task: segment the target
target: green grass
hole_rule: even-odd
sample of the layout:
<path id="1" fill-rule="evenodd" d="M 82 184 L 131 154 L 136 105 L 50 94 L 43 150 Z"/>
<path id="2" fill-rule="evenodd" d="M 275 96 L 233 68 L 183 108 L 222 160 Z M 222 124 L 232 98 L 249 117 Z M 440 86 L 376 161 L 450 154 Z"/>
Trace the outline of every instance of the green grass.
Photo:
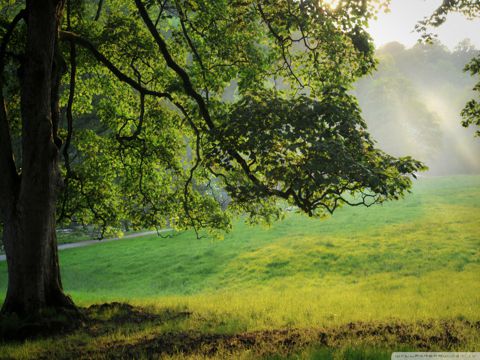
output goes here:
<path id="1" fill-rule="evenodd" d="M 352 322 L 384 322 L 400 321 L 413 324 L 423 321 L 480 321 L 480 176 L 457 176 L 452 177 L 424 178 L 416 182 L 413 193 L 402 200 L 370 208 L 342 208 L 331 217 L 319 220 L 292 213 L 271 227 L 251 227 L 239 221 L 223 240 L 208 239 L 196 240 L 191 232 L 187 232 L 168 238 L 154 236 L 100 244 L 89 247 L 61 251 L 60 256 L 64 286 L 77 303 L 85 306 L 95 302 L 122 301 L 153 308 L 153 312 L 165 309 L 188 310 L 194 314 L 186 319 L 162 327 L 173 331 L 197 331 L 231 334 L 271 329 L 333 327 Z M 304 348 L 308 354 L 326 351 L 335 358 L 373 358 L 377 356 L 345 355 L 345 351 L 354 353 L 374 351 L 381 358 L 392 348 L 372 350 L 355 343 L 353 348 L 343 346 L 334 351 L 323 348 Z M 461 344 L 460 349 L 472 349 L 480 345 L 478 333 Z M 6 265 L 3 261 L 0 265 L 0 296 L 4 295 L 6 284 Z M 294 356 L 309 357 L 301 352 Z"/>

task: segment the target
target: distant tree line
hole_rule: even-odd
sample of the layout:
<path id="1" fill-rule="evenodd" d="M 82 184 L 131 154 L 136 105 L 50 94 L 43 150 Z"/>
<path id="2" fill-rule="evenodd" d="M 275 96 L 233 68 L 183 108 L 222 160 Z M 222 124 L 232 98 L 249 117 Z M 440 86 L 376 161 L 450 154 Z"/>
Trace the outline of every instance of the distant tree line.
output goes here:
<path id="1" fill-rule="evenodd" d="M 379 62 L 377 71 L 357 82 L 355 93 L 359 100 L 363 113 L 374 139 L 378 141 L 381 148 L 394 155 L 411 154 L 424 161 L 430 168 L 430 173 L 435 174 L 471 173 L 480 171 L 480 163 L 475 156 L 480 150 L 480 144 L 473 138 L 474 128 L 465 129 L 461 125 L 460 114 L 465 104 L 472 96 L 475 79 L 462 70 L 480 52 L 467 39 L 459 43 L 452 52 L 437 40 L 432 40 L 430 44 L 418 44 L 409 49 L 397 42 L 390 43 L 377 50 Z"/>

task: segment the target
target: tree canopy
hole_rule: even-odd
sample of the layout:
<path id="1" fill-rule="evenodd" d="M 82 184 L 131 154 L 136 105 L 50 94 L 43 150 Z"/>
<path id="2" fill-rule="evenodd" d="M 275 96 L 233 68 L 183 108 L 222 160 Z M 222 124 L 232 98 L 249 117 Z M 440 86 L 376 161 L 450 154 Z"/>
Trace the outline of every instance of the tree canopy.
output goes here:
<path id="1" fill-rule="evenodd" d="M 411 177 L 425 166 L 411 157 L 395 158 L 374 147 L 357 102 L 349 92 L 355 80 L 375 69 L 373 41 L 365 29 L 382 2 L 361 0 L 339 2 L 336 7 L 325 1 L 184 0 L 12 1 L 1 1 L 1 27 L 0 70 L 2 74 L 0 127 L 0 197 L 6 200 L 0 204 L 9 272 L 9 286 L 3 311 L 29 313 L 47 307 L 70 307 L 74 304 L 62 293 L 54 224 L 72 221 L 99 226 L 102 236 L 127 225 L 131 228 L 159 227 L 228 229 L 231 214 L 248 214 L 252 220 L 276 218 L 282 212 L 278 198 L 315 217 L 330 213 L 343 204 L 367 206 L 402 196 L 411 187 Z M 224 190 L 230 201 L 226 207 Z"/>
<path id="2" fill-rule="evenodd" d="M 66 16 L 60 36 L 60 49 L 65 58 L 65 72 L 60 89 L 62 116 L 58 133 L 64 157 L 62 171 L 67 181 L 57 210 L 61 219 L 99 225 L 105 232 L 118 228 L 126 221 L 134 228 L 166 225 L 227 228 L 228 212 L 223 211 L 215 197 L 220 187 L 226 189 L 233 200 L 231 209 L 246 211 L 253 216 L 277 213 L 271 196 L 283 198 L 311 214 L 331 213 L 338 205 L 355 200 L 344 198 L 347 191 L 366 203 L 399 197 L 410 184 L 409 175 L 422 167 L 410 158 L 395 159 L 374 148 L 356 101 L 348 92 L 353 81 L 372 70 L 375 64 L 372 42 L 363 28 L 375 10 L 373 2 L 354 1 L 334 9 L 315 1 L 290 2 L 218 1 L 115 1 L 83 1 L 67 3 Z M 5 55 L 5 93 L 13 137 L 20 138 L 20 126 L 17 71 L 25 30 L 25 24 L 15 27 Z M 2 6 L 3 23 L 7 23 L 19 10 L 21 2 Z M 232 101 L 223 101 L 226 90 L 235 85 L 235 95 Z"/>

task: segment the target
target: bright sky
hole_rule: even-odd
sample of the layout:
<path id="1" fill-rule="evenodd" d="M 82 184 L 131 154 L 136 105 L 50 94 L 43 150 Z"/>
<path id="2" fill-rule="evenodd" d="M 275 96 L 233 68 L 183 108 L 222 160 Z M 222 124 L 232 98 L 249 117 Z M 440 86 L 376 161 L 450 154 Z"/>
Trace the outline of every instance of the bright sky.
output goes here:
<path id="1" fill-rule="evenodd" d="M 392 41 L 398 41 L 409 47 L 413 46 L 419 38 L 418 33 L 414 32 L 415 23 L 432 13 L 432 11 L 438 7 L 442 0 L 392 0 L 390 8 L 392 12 L 379 14 L 377 21 L 371 23 L 370 28 L 370 33 L 373 37 L 376 45 L 378 47 Z M 440 27 L 435 30 L 439 38 L 442 43 L 452 49 L 463 39 L 469 38 L 476 47 L 480 50 L 480 19 L 476 19 L 472 21 L 467 20 L 462 15 L 456 14 L 450 14 L 446 22 Z"/>

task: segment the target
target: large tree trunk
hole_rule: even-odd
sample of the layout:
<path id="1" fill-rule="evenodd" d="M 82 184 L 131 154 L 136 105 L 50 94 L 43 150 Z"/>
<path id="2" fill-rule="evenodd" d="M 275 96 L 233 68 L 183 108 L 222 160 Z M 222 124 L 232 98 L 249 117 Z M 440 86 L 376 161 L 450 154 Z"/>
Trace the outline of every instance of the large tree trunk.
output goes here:
<path id="1" fill-rule="evenodd" d="M 22 143 L 22 167 L 20 183 L 14 200 L 4 213 L 4 241 L 7 258 L 9 280 L 6 300 L 1 311 L 22 314 L 35 314 L 46 308 L 74 308 L 71 299 L 63 293 L 60 277 L 55 228 L 57 194 L 61 181 L 58 165 L 59 144 L 55 142 L 58 117 L 58 85 L 62 70 L 56 58 L 57 35 L 63 8 L 63 0 L 27 0 L 27 38 L 21 85 Z"/>

